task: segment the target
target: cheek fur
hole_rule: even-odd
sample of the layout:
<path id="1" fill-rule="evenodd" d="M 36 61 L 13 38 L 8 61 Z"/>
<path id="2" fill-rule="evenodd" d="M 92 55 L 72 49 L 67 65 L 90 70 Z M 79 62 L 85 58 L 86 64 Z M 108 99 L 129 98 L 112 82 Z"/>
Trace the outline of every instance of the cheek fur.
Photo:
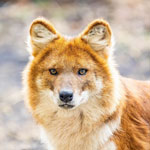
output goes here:
<path id="1" fill-rule="evenodd" d="M 88 80 L 84 82 L 82 87 L 82 91 L 90 90 L 94 89 L 94 83 L 93 85 L 92 81 Z"/>
<path id="2" fill-rule="evenodd" d="M 95 84 L 96 91 L 102 92 L 101 91 L 103 87 L 103 82 L 102 77 L 101 79 L 100 77 L 96 79 Z"/>
<path id="3" fill-rule="evenodd" d="M 88 100 L 89 96 L 89 92 L 87 91 L 83 91 L 81 94 L 81 103 L 84 103 Z"/>
<path id="4" fill-rule="evenodd" d="M 55 83 L 56 77 L 51 76 L 48 71 L 45 71 L 42 75 L 42 87 L 44 88 L 51 89 L 49 90 L 54 91 L 56 84 Z M 54 87 L 54 85 L 55 85 L 55 86 Z"/>
<path id="5" fill-rule="evenodd" d="M 54 86 L 52 85 L 54 85 L 52 81 L 46 80 L 48 81 L 46 81 L 48 86 L 51 91 L 54 91 Z"/>
<path id="6" fill-rule="evenodd" d="M 101 91 L 101 90 L 103 87 L 103 81 L 101 77 L 97 77 L 95 76 L 90 79 L 85 81 L 82 86 L 81 91 L 82 93 L 82 91 L 86 91 L 87 90 L 92 92 L 95 91 Z"/>
<path id="7" fill-rule="evenodd" d="M 54 90 L 54 86 L 52 85 L 54 85 L 53 81 L 48 80 L 50 79 L 44 78 L 43 79 L 39 79 L 37 80 L 38 86 L 40 89 L 50 89 L 52 92 Z"/>

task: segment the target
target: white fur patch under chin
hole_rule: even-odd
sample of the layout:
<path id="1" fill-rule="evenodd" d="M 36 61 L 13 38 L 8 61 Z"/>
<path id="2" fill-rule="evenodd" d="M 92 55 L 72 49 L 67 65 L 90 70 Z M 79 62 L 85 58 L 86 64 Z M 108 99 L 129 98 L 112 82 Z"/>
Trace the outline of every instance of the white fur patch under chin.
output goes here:
<path id="1" fill-rule="evenodd" d="M 106 124 L 105 124 L 100 128 L 99 133 L 99 142 L 101 147 L 105 146 L 105 142 L 106 144 L 108 140 L 109 141 L 110 138 L 117 129 L 119 129 L 120 121 L 120 117 L 119 117 L 115 120 L 111 121 Z"/>

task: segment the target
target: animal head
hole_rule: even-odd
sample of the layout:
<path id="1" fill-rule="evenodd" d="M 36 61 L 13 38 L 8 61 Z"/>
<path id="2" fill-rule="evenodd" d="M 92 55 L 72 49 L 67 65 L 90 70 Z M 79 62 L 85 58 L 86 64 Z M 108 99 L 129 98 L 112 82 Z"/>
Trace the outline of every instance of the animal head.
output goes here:
<path id="1" fill-rule="evenodd" d="M 114 72 L 112 68 L 114 68 L 112 64 L 110 64 L 112 49 L 112 33 L 109 25 L 106 21 L 102 20 L 96 20 L 89 24 L 83 32 L 77 37 L 68 39 L 69 38 L 64 37 L 54 29 L 54 28 L 47 20 L 43 19 L 38 19 L 32 22 L 30 29 L 29 43 L 30 49 L 30 53 L 33 57 L 26 69 L 26 78 L 29 104 L 33 109 L 37 109 L 38 106 L 47 110 L 59 110 L 70 111 L 74 110 L 81 109 L 90 105 L 95 105 L 96 102 L 101 108 L 101 110 L 105 109 L 109 110 L 115 104 L 113 100 L 109 102 L 109 98 L 114 96 L 114 86 L 115 86 L 113 78 L 114 78 L 113 74 Z"/>

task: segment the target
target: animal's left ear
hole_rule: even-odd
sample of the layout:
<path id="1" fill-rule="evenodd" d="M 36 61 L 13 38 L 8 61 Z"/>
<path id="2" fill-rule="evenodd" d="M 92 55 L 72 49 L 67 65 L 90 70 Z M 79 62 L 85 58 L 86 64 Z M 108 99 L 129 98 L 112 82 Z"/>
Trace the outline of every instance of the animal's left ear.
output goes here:
<path id="1" fill-rule="evenodd" d="M 98 51 L 98 52 L 101 51 L 106 50 L 106 49 L 111 47 L 112 45 L 112 34 L 111 29 L 109 25 L 106 21 L 102 20 L 96 20 L 94 21 L 90 24 L 88 26 L 83 32 L 81 35 L 81 39 L 83 40 L 91 46 L 93 50 Z"/>

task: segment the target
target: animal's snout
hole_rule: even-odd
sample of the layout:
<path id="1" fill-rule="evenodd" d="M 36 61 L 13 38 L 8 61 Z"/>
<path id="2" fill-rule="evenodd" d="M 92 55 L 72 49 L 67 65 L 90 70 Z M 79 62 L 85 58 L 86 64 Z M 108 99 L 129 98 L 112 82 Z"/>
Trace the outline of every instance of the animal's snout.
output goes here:
<path id="1" fill-rule="evenodd" d="M 72 101 L 73 97 L 73 92 L 69 91 L 61 91 L 59 94 L 59 96 L 60 100 L 66 103 Z"/>

